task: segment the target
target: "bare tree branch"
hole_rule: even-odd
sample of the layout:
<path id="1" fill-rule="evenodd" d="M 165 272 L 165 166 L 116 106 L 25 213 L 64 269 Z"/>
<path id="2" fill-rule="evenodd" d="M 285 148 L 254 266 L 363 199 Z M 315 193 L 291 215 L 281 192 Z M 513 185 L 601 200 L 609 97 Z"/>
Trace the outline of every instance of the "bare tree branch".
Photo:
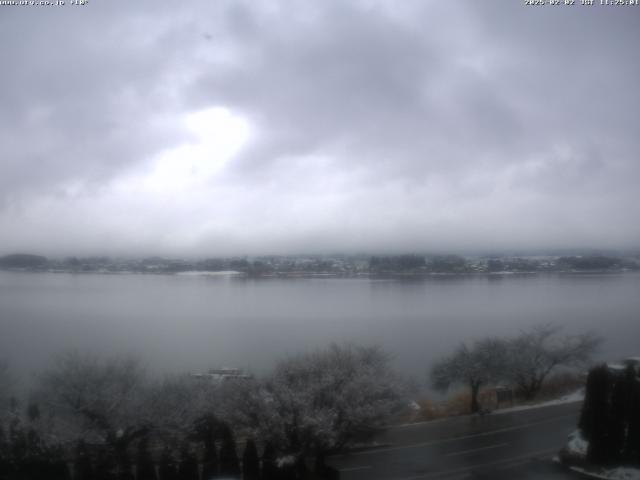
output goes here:
<path id="1" fill-rule="evenodd" d="M 509 341 L 509 354 L 505 370 L 506 378 L 514 384 L 520 394 L 526 399 L 533 399 L 540 390 L 545 380 L 552 371 L 561 366 L 574 367 L 584 366 L 596 351 L 602 341 L 600 337 L 590 332 L 574 336 L 560 336 L 561 327 L 551 324 L 546 324 L 533 327 Z"/>
<path id="2" fill-rule="evenodd" d="M 453 354 L 440 360 L 433 365 L 430 374 L 431 383 L 434 388 L 441 391 L 445 391 L 455 384 L 462 384 L 468 386 L 471 392 L 471 412 L 475 414 L 479 409 L 478 396 L 479 390 L 482 386 L 500 379 L 506 356 L 506 342 L 502 339 L 495 337 L 488 337 L 473 343 L 469 348 L 465 343 L 461 344 Z"/>

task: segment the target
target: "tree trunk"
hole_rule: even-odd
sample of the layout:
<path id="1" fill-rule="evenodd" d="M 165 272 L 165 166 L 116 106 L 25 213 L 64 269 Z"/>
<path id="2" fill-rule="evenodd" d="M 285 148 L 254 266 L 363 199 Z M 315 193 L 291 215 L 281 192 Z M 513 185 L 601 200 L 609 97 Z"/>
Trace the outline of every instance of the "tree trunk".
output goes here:
<path id="1" fill-rule="evenodd" d="M 530 401 L 534 399 L 537 395 L 541 389 L 543 381 L 544 381 L 545 375 L 541 375 L 537 378 L 532 379 L 525 390 L 524 395 L 525 400 Z"/>
<path id="2" fill-rule="evenodd" d="M 479 392 L 480 384 L 471 383 L 471 414 L 479 412 L 480 408 L 480 406 L 478 400 L 478 394 Z"/>
<path id="3" fill-rule="evenodd" d="M 527 386 L 520 389 L 520 393 L 522 397 L 525 401 L 529 401 L 533 400 L 537 392 L 533 386 Z"/>

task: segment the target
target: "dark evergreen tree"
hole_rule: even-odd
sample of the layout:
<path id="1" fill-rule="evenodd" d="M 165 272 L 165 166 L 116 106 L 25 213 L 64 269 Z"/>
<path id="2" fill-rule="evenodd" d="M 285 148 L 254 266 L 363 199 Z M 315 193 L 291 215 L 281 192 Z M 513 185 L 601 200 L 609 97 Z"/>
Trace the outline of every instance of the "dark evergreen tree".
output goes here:
<path id="1" fill-rule="evenodd" d="M 144 435 L 141 431 L 137 431 L 133 434 L 127 431 L 111 431 L 107 436 L 107 446 L 113 455 L 115 463 L 115 478 L 118 480 L 134 480 L 132 465 L 132 462 L 129 453 L 129 446 L 135 437 Z"/>
<path id="2" fill-rule="evenodd" d="M 608 424 L 609 435 L 608 436 L 607 455 L 609 463 L 616 464 L 622 462 L 627 453 L 627 430 L 630 405 L 630 386 L 627 380 L 627 375 L 615 373 L 612 377 L 612 381 Z"/>
<path id="3" fill-rule="evenodd" d="M 626 449 L 625 450 L 625 461 L 630 464 L 640 465 L 640 366 L 628 365 L 626 375 L 628 386 L 628 400 Z"/>
<path id="4" fill-rule="evenodd" d="M 220 422 L 214 415 L 204 415 L 196 420 L 193 425 L 192 431 L 190 437 L 195 440 L 204 442 L 205 446 L 215 441 L 217 432 L 220 428 Z"/>
<path id="5" fill-rule="evenodd" d="M 124 455 L 120 454 L 117 458 L 116 475 L 116 480 L 135 480 L 133 473 L 132 462 L 128 455 Z"/>
<path id="6" fill-rule="evenodd" d="M 116 473 L 117 467 L 115 458 L 113 452 L 106 445 L 102 445 L 97 450 L 94 471 L 94 476 L 95 480 L 116 480 Z"/>
<path id="7" fill-rule="evenodd" d="M 321 449 L 316 455 L 314 467 L 314 470 L 319 476 L 324 477 L 326 472 L 327 468 L 325 461 L 325 455 L 323 451 Z"/>
<path id="8" fill-rule="evenodd" d="M 631 411 L 629 422 L 629 453 L 632 463 L 640 466 L 640 386 L 640 372 L 636 372 L 635 380 L 632 385 L 632 398 L 631 402 L 634 407 Z"/>
<path id="9" fill-rule="evenodd" d="M 640 465 L 640 366 L 637 366 L 631 384 L 630 393 L 631 397 L 630 402 L 632 406 L 629 413 L 629 427 L 627 439 L 627 453 L 630 463 L 637 465 Z"/>
<path id="10" fill-rule="evenodd" d="M 178 476 L 179 480 L 198 480 L 199 477 L 198 472 L 198 464 L 197 459 L 191 450 L 189 444 L 186 442 L 182 445 L 180 461 L 178 467 Z"/>
<path id="11" fill-rule="evenodd" d="M 273 477 L 276 480 L 294 480 L 306 478 L 306 469 L 303 467 L 301 459 L 297 459 L 290 455 L 285 455 L 274 462 Z"/>
<path id="12" fill-rule="evenodd" d="M 159 464 L 159 480 L 178 480 L 177 470 L 175 462 L 173 458 L 169 449 L 165 448 L 162 453 Z"/>
<path id="13" fill-rule="evenodd" d="M 152 457 L 149 450 L 149 445 L 148 437 L 146 436 L 141 438 L 138 444 L 136 459 L 136 480 L 157 480 L 156 471 Z"/>
<path id="14" fill-rule="evenodd" d="M 40 417 L 39 407 L 35 404 L 30 404 L 27 409 L 26 416 L 28 424 L 27 423 L 25 438 L 25 457 L 22 461 L 21 469 L 27 478 L 46 478 L 51 477 L 54 473 L 62 470 L 60 465 L 62 451 L 46 446 L 39 433 L 37 422 Z"/>
<path id="15" fill-rule="evenodd" d="M 262 458 L 262 480 L 279 480 L 279 474 L 276 462 L 277 457 L 276 450 L 270 442 L 267 442 L 265 445 Z"/>
<path id="16" fill-rule="evenodd" d="M 82 439 L 77 444 L 75 453 L 74 472 L 74 480 L 93 480 L 94 474 L 92 464 L 86 444 Z"/>
<path id="17" fill-rule="evenodd" d="M 632 363 L 628 363 L 621 379 L 621 383 L 616 392 L 620 397 L 612 399 L 620 430 L 619 435 L 622 439 L 621 444 L 621 448 L 620 463 L 627 464 L 635 462 L 634 450 L 631 437 L 631 431 L 633 411 L 639 408 L 640 404 L 634 404 L 634 386 L 639 381 L 635 367 Z"/>
<path id="18" fill-rule="evenodd" d="M 585 389 L 585 399 L 582 408 L 579 425 L 585 437 L 589 442 L 589 447 L 587 453 L 587 459 L 592 463 L 599 464 L 607 462 L 608 452 L 607 446 L 608 436 L 608 430 L 607 426 L 609 405 L 607 399 L 607 391 L 609 387 L 609 370 L 605 364 L 591 369 L 587 378 L 587 383 Z"/>
<path id="19" fill-rule="evenodd" d="M 579 423 L 579 426 L 585 437 L 589 442 L 589 447 L 587 453 L 587 458 L 589 462 L 596 464 L 606 464 L 609 460 L 610 454 L 610 450 L 608 446 L 609 438 L 609 430 L 608 426 L 609 416 L 609 412 L 608 391 L 611 383 L 610 379 L 611 375 L 606 365 L 593 368 L 588 374 L 585 391 L 585 399 Z"/>
<path id="20" fill-rule="evenodd" d="M 325 456 L 324 452 L 320 451 L 316 456 L 314 469 L 317 477 L 329 480 L 339 480 L 339 471 L 332 467 L 326 465 L 325 460 Z"/>
<path id="21" fill-rule="evenodd" d="M 277 476 L 278 480 L 296 480 L 297 476 L 297 464 L 293 462 L 291 463 L 284 463 L 278 467 L 278 472 Z"/>
<path id="22" fill-rule="evenodd" d="M 243 480 L 259 480 L 260 476 L 260 469 L 258 452 L 255 443 L 253 439 L 249 439 L 246 443 L 243 455 L 242 464 Z"/>
<path id="23" fill-rule="evenodd" d="M 240 466 L 236 448 L 236 445 L 233 433 L 229 427 L 224 425 L 221 432 L 222 439 L 220 451 L 220 475 L 227 475 L 231 476 L 240 474 Z"/>
<path id="24" fill-rule="evenodd" d="M 28 450 L 27 438 L 22 425 L 17 416 L 14 416 L 10 423 L 9 430 L 9 455 L 12 463 L 16 465 L 22 465 L 26 459 Z"/>
<path id="25" fill-rule="evenodd" d="M 3 424 L 0 421 L 0 458 L 2 458 L 6 454 L 7 442 Z"/>
<path id="26" fill-rule="evenodd" d="M 4 429 L 2 424 L 0 422 L 0 479 L 4 480 L 8 477 L 9 473 L 9 452 L 8 445 L 5 434 Z"/>
<path id="27" fill-rule="evenodd" d="M 30 422 L 34 422 L 38 420 L 40 417 L 40 410 L 38 405 L 34 403 L 32 403 L 28 405 L 27 410 L 27 417 Z"/>
<path id="28" fill-rule="evenodd" d="M 627 458 L 630 463 L 640 466 L 640 362 L 631 367 L 628 372 L 629 392 L 629 404 L 627 436 Z"/>
<path id="29" fill-rule="evenodd" d="M 218 475 L 218 461 L 216 449 L 215 442 L 206 442 L 202 462 L 202 476 L 203 480 L 208 480 L 214 478 Z"/>
<path id="30" fill-rule="evenodd" d="M 24 479 L 31 475 L 28 454 L 28 449 L 27 436 L 17 413 L 15 400 L 12 399 L 12 409 L 13 415 L 9 425 L 8 436 L 8 452 L 9 478 Z"/>
<path id="31" fill-rule="evenodd" d="M 204 451 L 202 461 L 202 480 L 208 480 L 218 475 L 218 457 L 215 443 L 217 430 L 219 423 L 217 419 L 212 415 L 205 415 L 197 420 L 194 424 L 194 431 L 193 438 L 202 442 L 204 446 Z"/>
<path id="32" fill-rule="evenodd" d="M 38 478 L 49 480 L 71 480 L 70 472 L 66 460 L 65 462 L 64 454 L 61 448 L 50 448 L 47 453 L 47 458 L 44 463 L 47 473 L 45 476 L 39 477 L 34 477 L 34 480 Z"/>

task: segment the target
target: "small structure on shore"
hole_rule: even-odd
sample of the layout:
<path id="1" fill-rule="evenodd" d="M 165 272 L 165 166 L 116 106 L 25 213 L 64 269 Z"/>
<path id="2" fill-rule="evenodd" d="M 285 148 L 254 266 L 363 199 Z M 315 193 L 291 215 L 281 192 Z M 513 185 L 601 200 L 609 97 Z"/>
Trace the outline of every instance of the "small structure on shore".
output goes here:
<path id="1" fill-rule="evenodd" d="M 495 387 L 495 391 L 496 409 L 498 409 L 507 404 L 512 408 L 514 404 L 514 394 L 512 389 L 508 387 L 499 385 Z"/>
<path id="2" fill-rule="evenodd" d="M 194 373 L 190 374 L 191 377 L 200 380 L 205 380 L 214 383 L 220 383 L 232 380 L 248 380 L 253 379 L 253 376 L 245 373 L 242 369 L 225 367 L 215 369 L 210 369 L 205 373 Z"/>

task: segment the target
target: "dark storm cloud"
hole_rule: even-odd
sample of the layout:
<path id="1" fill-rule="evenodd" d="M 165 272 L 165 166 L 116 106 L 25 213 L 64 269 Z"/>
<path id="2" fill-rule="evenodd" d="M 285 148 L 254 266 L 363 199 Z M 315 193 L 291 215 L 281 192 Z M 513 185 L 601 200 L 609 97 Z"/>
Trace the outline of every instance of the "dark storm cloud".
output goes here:
<path id="1" fill-rule="evenodd" d="M 640 75 L 635 46 L 640 38 L 640 9 L 597 6 L 526 7 L 519 2 L 284 2 L 241 2 L 147 3 L 101 2 L 75 9 L 4 7 L 0 20 L 5 86 L 0 92 L 2 152 L 0 192 L 5 208 L 0 221 L 13 232 L 7 244 L 14 247 L 37 231 L 41 216 L 76 214 L 85 225 L 54 226 L 48 234 L 52 244 L 100 248 L 106 234 L 119 249 L 187 249 L 234 251 L 386 248 L 433 249 L 505 246 L 636 246 L 640 228 L 628 219 L 636 216 L 639 140 L 636 132 L 640 93 L 633 83 Z M 246 121 L 252 134 L 239 152 L 206 175 L 198 173 L 202 165 L 185 158 L 187 174 L 183 187 L 150 192 L 146 186 L 160 155 L 195 140 L 179 118 L 216 106 Z M 161 178 L 172 179 L 183 150 L 176 150 L 173 167 Z M 224 130 L 211 131 L 212 138 L 229 136 Z"/>
<path id="2" fill-rule="evenodd" d="M 54 188 L 60 182 L 71 180 L 100 182 L 170 141 L 161 125 L 154 125 L 154 116 L 172 108 L 166 98 L 160 98 L 156 89 L 161 88 L 170 73 L 175 49 L 171 29 L 163 27 L 161 18 L 148 23 L 136 22 L 136 6 L 123 9 L 121 4 L 119 9 L 96 6 L 99 12 L 70 8 L 3 7 L 0 32 L 4 70 L 3 87 L 0 91 L 0 134 L 2 138 L 2 174 L 0 184 L 4 199 L 13 192 Z M 141 31 L 135 27 L 145 27 L 149 30 Z"/>
<path id="3" fill-rule="evenodd" d="M 575 9 L 529 11 L 520 5 L 507 6 L 496 2 L 479 6 L 459 3 L 446 10 L 425 2 L 400 21 L 390 18 L 384 9 L 364 9 L 352 3 L 331 3 L 311 21 L 291 24 L 288 17 L 266 22 L 250 21 L 256 27 L 246 41 L 243 28 L 235 40 L 247 51 L 246 60 L 237 69 L 203 74 L 202 86 L 206 94 L 222 95 L 225 101 L 253 117 L 263 128 L 262 140 L 244 157 L 255 161 L 248 168 L 261 168 L 280 155 L 346 148 L 349 163 L 390 161 L 406 176 L 406 168 L 429 172 L 461 162 L 468 164 L 491 152 L 493 162 L 516 162 L 561 142 L 592 149 L 612 141 L 622 142 L 637 152 L 632 107 L 639 102 L 637 90 L 631 88 L 631 80 L 639 74 L 631 47 L 637 39 L 636 19 L 621 12 Z"/>
<path id="4" fill-rule="evenodd" d="M 467 161 L 466 148 L 484 148 L 497 142 L 508 144 L 521 131 L 518 119 L 508 103 L 482 74 L 452 55 L 475 55 L 473 47 L 455 38 L 450 45 L 443 36 L 448 32 L 442 17 L 459 24 L 464 11 L 455 6 L 451 12 L 443 12 L 432 4 L 419 5 L 405 16 L 394 20 L 384 8 L 364 8 L 353 3 L 327 2 L 326 8 L 312 16 L 312 20 L 292 24 L 286 16 L 275 21 L 252 22 L 256 29 L 247 41 L 241 33 L 236 40 L 248 54 L 238 68 L 222 72 L 204 72 L 198 86 L 204 95 L 219 95 L 259 123 L 263 134 L 237 165 L 243 174 L 267 167 L 281 155 L 327 152 L 344 157 L 344 167 L 388 168 L 403 176 L 440 170 L 446 163 Z"/>

